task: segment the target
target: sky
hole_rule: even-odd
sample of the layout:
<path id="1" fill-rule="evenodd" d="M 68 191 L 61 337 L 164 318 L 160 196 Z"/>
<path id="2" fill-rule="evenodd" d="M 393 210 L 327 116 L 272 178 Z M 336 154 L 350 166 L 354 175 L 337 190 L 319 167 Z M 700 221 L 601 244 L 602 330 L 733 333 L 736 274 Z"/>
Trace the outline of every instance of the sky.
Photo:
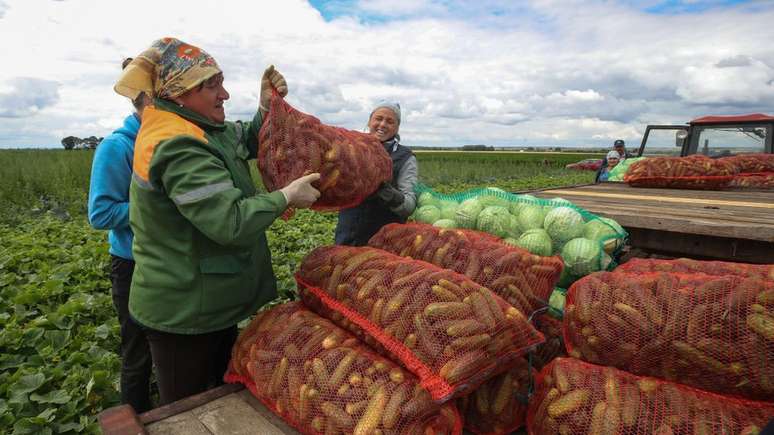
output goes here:
<path id="1" fill-rule="evenodd" d="M 0 144 L 0 148 L 59 147 L 63 136 L 105 136 L 119 126 L 132 109 L 128 100 L 112 92 L 124 57 L 137 55 L 157 38 L 173 36 L 200 47 L 214 56 L 223 70 L 231 99 L 225 103 L 228 120 L 250 120 L 257 107 L 260 74 L 271 63 L 286 76 L 289 87 L 288 103 L 330 124 L 363 131 L 372 107 L 380 100 L 398 101 L 403 109 L 400 131 L 403 144 L 421 146 L 457 146 L 476 143 L 497 146 L 608 146 L 618 137 L 637 144 L 647 124 L 680 124 L 706 114 L 774 113 L 774 1 L 696 0 L 527 0 L 336 0 L 330 1 L 264 0 L 206 2 L 142 0 L 0 0 Z"/>

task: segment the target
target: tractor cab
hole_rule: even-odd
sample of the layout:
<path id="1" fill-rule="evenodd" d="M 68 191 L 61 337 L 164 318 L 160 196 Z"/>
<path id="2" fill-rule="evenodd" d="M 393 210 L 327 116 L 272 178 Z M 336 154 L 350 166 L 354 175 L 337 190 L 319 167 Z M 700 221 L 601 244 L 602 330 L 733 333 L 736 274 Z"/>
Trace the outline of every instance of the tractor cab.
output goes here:
<path id="1" fill-rule="evenodd" d="M 712 158 L 749 153 L 773 153 L 772 138 L 774 134 L 774 116 L 759 114 L 748 115 L 720 116 L 706 116 L 695 119 L 684 125 L 649 125 L 646 129 L 637 156 L 641 157 L 662 156 L 686 156 L 696 154 L 701 154 Z"/>

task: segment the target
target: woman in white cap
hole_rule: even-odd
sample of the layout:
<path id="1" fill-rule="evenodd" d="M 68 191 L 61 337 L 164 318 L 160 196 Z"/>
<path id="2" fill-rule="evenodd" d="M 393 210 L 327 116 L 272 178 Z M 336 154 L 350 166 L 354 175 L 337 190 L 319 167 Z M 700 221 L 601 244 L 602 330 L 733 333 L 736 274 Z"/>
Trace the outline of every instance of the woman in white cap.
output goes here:
<path id="1" fill-rule="evenodd" d="M 612 169 L 618 164 L 621 158 L 620 154 L 616 150 L 612 150 L 608 152 L 606 157 L 607 165 L 602 168 L 599 176 L 598 181 L 603 182 L 608 180 L 609 174 Z"/>
<path id="2" fill-rule="evenodd" d="M 392 159 L 393 167 L 392 180 L 388 183 L 383 183 L 377 191 L 358 206 L 340 211 L 338 222 L 335 232 L 335 242 L 340 245 L 363 246 L 383 226 L 390 223 L 405 223 L 409 215 L 413 212 L 416 205 L 416 197 L 414 190 L 418 177 L 418 166 L 416 157 L 410 149 L 400 144 L 400 137 L 398 133 L 401 121 L 401 109 L 399 103 L 379 102 L 370 115 L 368 123 L 369 132 L 379 139 Z"/>

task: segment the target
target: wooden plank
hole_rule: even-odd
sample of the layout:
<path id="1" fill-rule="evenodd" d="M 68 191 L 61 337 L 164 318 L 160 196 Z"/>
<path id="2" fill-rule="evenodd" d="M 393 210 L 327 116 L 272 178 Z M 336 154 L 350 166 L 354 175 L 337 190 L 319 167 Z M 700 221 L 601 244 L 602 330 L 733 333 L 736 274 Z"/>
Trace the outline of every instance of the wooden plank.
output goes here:
<path id="1" fill-rule="evenodd" d="M 600 183 L 598 184 L 589 184 L 565 187 L 543 189 L 544 191 L 561 190 L 575 190 L 627 194 L 657 196 L 660 197 L 664 196 L 690 198 L 704 198 L 720 200 L 741 201 L 746 201 L 760 203 L 770 203 L 774 202 L 774 190 L 759 191 L 699 190 L 664 188 L 633 188 L 623 183 Z"/>
<path id="2" fill-rule="evenodd" d="M 263 434 L 270 435 L 284 435 L 288 433 L 279 428 L 273 423 L 249 404 L 245 400 L 240 394 L 245 390 L 223 397 L 191 411 L 195 414 L 200 422 L 214 435 L 228 434 L 241 435 Z M 298 434 L 294 430 L 292 434 Z"/>
<path id="3" fill-rule="evenodd" d="M 644 214 L 677 218 L 683 218 L 687 220 L 697 218 L 710 219 L 729 224 L 749 227 L 756 230 L 759 226 L 774 228 L 774 223 L 771 212 L 757 213 L 740 212 L 737 210 L 729 210 L 698 208 L 667 208 L 644 204 L 635 203 L 633 204 L 627 204 L 625 208 L 630 211 L 636 210 Z M 600 208 L 621 208 L 621 204 L 608 202 L 599 202 L 594 204 L 576 203 L 580 206 L 592 212 Z"/>
<path id="4" fill-rule="evenodd" d="M 630 209 L 626 210 L 615 207 L 596 207 L 594 212 L 605 217 L 609 217 L 614 219 L 625 228 L 641 228 L 675 232 L 680 233 L 699 234 L 713 236 L 758 240 L 774 244 L 774 227 L 768 227 L 745 225 L 733 225 L 726 221 L 695 217 L 687 219 L 683 217 L 672 217 L 666 214 L 656 215 L 644 215 L 639 211 Z"/>
<path id="5" fill-rule="evenodd" d="M 98 420 L 101 430 L 104 435 L 139 435 L 147 433 L 134 410 L 130 405 L 120 405 L 105 410 L 98 415 Z"/>
<path id="6" fill-rule="evenodd" d="M 279 417 L 273 413 L 267 408 L 256 398 L 251 394 L 249 390 L 245 389 L 237 393 L 243 401 L 249 405 L 267 421 L 271 423 L 276 429 L 280 431 L 279 433 L 287 435 L 296 435 L 300 432 L 298 432 Z"/>
<path id="7" fill-rule="evenodd" d="M 240 384 L 226 384 L 204 392 L 151 410 L 144 413 L 139 416 L 141 422 L 146 425 L 195 408 L 219 398 L 238 391 L 244 389 L 244 386 Z"/>
<path id="8" fill-rule="evenodd" d="M 158 421 L 152 423 L 146 426 L 149 435 L 214 435 L 207 428 L 197 417 L 191 410 L 170 416 Z"/>
<path id="9" fill-rule="evenodd" d="M 642 195 L 623 193 L 610 193 L 591 191 L 557 189 L 543 192 L 545 194 L 550 193 L 552 194 L 569 196 L 569 195 L 590 197 L 607 198 L 614 198 L 638 201 L 643 200 L 650 200 L 659 202 L 699 204 L 706 205 L 725 206 L 746 207 L 774 209 L 774 202 L 769 203 L 765 202 L 739 201 L 724 200 L 705 198 L 674 197 L 668 196 Z"/>

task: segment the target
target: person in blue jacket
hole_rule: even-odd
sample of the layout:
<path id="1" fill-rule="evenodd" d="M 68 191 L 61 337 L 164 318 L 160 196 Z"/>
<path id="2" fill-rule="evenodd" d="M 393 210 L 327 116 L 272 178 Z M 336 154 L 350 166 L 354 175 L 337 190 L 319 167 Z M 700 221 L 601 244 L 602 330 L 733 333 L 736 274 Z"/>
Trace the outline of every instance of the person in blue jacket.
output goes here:
<path id="1" fill-rule="evenodd" d="M 144 332 L 131 318 L 128 310 L 129 292 L 134 266 L 132 251 L 133 234 L 129 224 L 129 190 L 132 172 L 135 139 L 139 130 L 142 111 L 151 101 L 148 93 L 140 92 L 131 100 L 136 112 L 125 118 L 123 126 L 116 130 L 98 145 L 92 164 L 88 204 L 88 216 L 90 224 L 96 229 L 109 230 L 108 237 L 110 246 L 112 295 L 114 306 L 117 311 L 120 325 L 122 362 L 120 378 L 122 403 L 131 405 L 138 414 L 151 409 L 150 394 L 150 380 L 152 368 L 151 352 Z M 121 67 L 126 67 L 132 59 L 128 57 Z"/>

